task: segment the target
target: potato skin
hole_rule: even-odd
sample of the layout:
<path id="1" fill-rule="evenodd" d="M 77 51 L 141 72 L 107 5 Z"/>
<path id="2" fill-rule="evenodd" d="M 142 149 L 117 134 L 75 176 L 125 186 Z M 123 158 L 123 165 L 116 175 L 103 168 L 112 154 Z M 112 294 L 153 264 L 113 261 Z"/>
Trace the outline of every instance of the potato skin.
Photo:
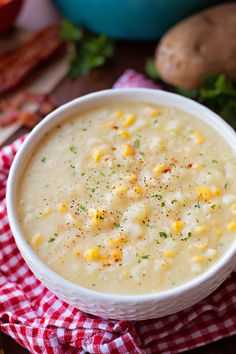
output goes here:
<path id="1" fill-rule="evenodd" d="M 209 8 L 182 21 L 167 32 L 161 40 L 156 50 L 155 57 L 156 66 L 162 79 L 166 82 L 172 85 L 187 88 L 197 88 L 201 83 L 202 79 L 205 75 L 210 73 L 214 74 L 223 73 L 232 80 L 236 82 L 236 2 L 230 2 Z"/>

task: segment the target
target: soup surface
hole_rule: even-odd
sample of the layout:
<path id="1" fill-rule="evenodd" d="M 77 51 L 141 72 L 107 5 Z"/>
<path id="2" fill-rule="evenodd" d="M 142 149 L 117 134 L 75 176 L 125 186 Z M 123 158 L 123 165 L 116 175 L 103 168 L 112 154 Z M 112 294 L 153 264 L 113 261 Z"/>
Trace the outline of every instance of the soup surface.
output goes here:
<path id="1" fill-rule="evenodd" d="M 161 106 L 154 106 L 142 103 L 104 106 L 77 114 L 56 127 L 46 135 L 33 153 L 24 170 L 18 192 L 18 214 L 22 229 L 27 240 L 44 263 L 65 278 L 77 284 L 103 292 L 127 295 L 153 293 L 172 288 L 191 280 L 205 271 L 221 256 L 234 240 L 236 228 L 236 166 L 235 155 L 231 148 L 213 128 L 191 115 L 180 110 Z"/>

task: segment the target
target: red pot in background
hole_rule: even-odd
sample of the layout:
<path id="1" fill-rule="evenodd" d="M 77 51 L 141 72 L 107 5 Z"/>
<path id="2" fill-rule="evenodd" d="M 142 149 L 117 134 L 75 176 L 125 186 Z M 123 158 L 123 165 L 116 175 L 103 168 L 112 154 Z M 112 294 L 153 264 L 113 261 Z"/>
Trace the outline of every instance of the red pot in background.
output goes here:
<path id="1" fill-rule="evenodd" d="M 8 29 L 13 25 L 18 14 L 22 5 L 23 1 L 24 0 L 0 0 L 0 33 L 4 32 Z"/>

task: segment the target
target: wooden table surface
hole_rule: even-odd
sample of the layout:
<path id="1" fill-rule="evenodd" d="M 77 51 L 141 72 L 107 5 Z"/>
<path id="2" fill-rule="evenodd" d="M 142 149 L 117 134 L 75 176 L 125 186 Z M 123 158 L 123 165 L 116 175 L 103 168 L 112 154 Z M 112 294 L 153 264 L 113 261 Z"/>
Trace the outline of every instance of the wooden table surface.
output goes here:
<path id="1" fill-rule="evenodd" d="M 132 68 L 142 72 L 144 71 L 144 64 L 147 57 L 153 55 L 155 45 L 154 43 L 120 42 L 117 43 L 116 54 L 112 60 L 104 67 L 95 71 L 86 77 L 81 77 L 73 81 L 66 78 L 60 83 L 53 93 L 58 102 L 61 104 L 81 95 L 94 91 L 110 88 L 126 68 Z M 236 354 L 236 336 L 234 336 L 188 352 L 188 354 Z M 5 354 L 18 354 L 29 353 L 17 344 L 14 340 L 4 334 L 2 337 L 2 345 Z M 10 142 L 27 131 L 26 129 L 22 129 L 16 133 L 8 142 Z M 1 339 L 0 341 L 0 349 L 1 347 Z"/>

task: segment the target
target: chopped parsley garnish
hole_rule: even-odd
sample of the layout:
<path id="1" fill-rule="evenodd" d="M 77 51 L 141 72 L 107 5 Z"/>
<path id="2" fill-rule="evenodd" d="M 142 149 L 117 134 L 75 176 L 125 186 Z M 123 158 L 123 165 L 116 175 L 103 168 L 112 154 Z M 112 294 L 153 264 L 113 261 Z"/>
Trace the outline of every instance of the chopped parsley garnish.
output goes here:
<path id="1" fill-rule="evenodd" d="M 161 205 L 161 207 L 164 207 L 165 206 L 165 202 L 162 202 Z"/>
<path id="2" fill-rule="evenodd" d="M 152 198 L 157 198 L 155 199 L 162 200 L 163 198 L 163 196 L 158 194 L 154 194 L 153 196 L 152 194 Z"/>
<path id="3" fill-rule="evenodd" d="M 192 235 L 191 231 L 190 233 L 189 231 L 186 237 L 181 239 L 183 241 L 188 240 Z"/>
<path id="4" fill-rule="evenodd" d="M 226 190 L 228 186 L 228 183 L 225 183 L 224 186 L 225 191 Z"/>
<path id="5" fill-rule="evenodd" d="M 175 199 L 171 201 L 171 204 L 173 204 L 177 202 L 177 200 Z"/>
<path id="6" fill-rule="evenodd" d="M 113 223 L 113 226 L 116 228 L 120 228 L 121 226 L 121 225 L 117 223 Z"/>
<path id="7" fill-rule="evenodd" d="M 155 124 L 159 121 L 158 120 L 159 119 L 154 120 L 154 124 Z"/>
<path id="8" fill-rule="evenodd" d="M 49 243 L 54 242 L 56 238 L 58 235 L 58 233 L 54 233 L 53 237 L 51 237 L 48 241 Z"/>
<path id="9" fill-rule="evenodd" d="M 44 162 L 42 163 L 46 162 L 46 157 L 43 157 L 41 160 L 41 162 Z"/>
<path id="10" fill-rule="evenodd" d="M 80 204 L 79 207 L 82 211 L 87 212 L 88 210 L 86 207 Z"/>
<path id="11" fill-rule="evenodd" d="M 82 128 L 82 131 L 87 131 L 87 129 L 86 128 Z"/>
<path id="12" fill-rule="evenodd" d="M 142 256 L 142 259 L 147 259 L 151 256 L 149 255 L 146 255 Z"/>
<path id="13" fill-rule="evenodd" d="M 213 159 L 212 162 L 213 163 L 218 163 L 218 161 Z"/>
<path id="14" fill-rule="evenodd" d="M 165 232 L 159 232 L 159 236 L 164 238 L 168 238 L 168 234 Z"/>
<path id="15" fill-rule="evenodd" d="M 135 149 L 139 148 L 140 144 L 140 141 L 141 140 L 137 139 L 135 140 L 133 145 Z"/>
<path id="16" fill-rule="evenodd" d="M 72 153 L 77 154 L 77 147 L 75 145 L 71 145 L 69 148 Z"/>
<path id="17" fill-rule="evenodd" d="M 211 209 L 215 209 L 216 205 L 212 205 L 211 208 Z"/>
<path id="18" fill-rule="evenodd" d="M 93 194 L 95 192 L 96 188 L 91 188 L 90 190 Z"/>

